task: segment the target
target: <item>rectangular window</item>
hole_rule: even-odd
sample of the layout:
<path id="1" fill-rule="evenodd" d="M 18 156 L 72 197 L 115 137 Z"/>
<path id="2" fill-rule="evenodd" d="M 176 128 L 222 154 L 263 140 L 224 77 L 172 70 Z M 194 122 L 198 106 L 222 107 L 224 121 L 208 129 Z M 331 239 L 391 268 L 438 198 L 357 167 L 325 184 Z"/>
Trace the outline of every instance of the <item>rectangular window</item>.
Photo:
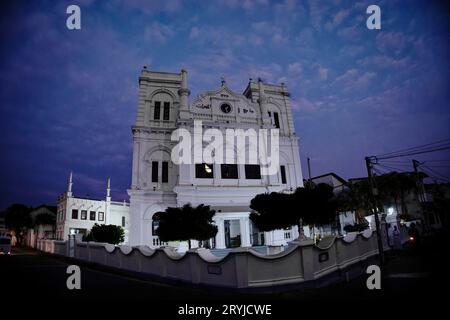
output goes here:
<path id="1" fill-rule="evenodd" d="M 285 166 L 284 165 L 280 166 L 281 178 L 281 180 L 282 184 L 286 184 L 287 183 L 286 176 Z"/>
<path id="2" fill-rule="evenodd" d="M 213 165 L 211 164 L 201 163 L 203 164 L 196 164 L 195 168 L 196 170 L 196 178 L 213 178 L 214 176 L 213 169 Z"/>
<path id="3" fill-rule="evenodd" d="M 167 161 L 163 161 L 162 164 L 162 181 L 163 183 L 167 183 L 168 181 L 168 163 Z"/>
<path id="4" fill-rule="evenodd" d="M 155 101 L 154 110 L 154 120 L 160 120 L 160 114 L 161 102 L 157 101 Z"/>
<path id="5" fill-rule="evenodd" d="M 168 102 L 164 102 L 163 115 L 163 120 L 169 120 L 170 116 L 170 103 Z"/>
<path id="6" fill-rule="evenodd" d="M 98 215 L 98 220 L 100 221 L 104 221 L 104 212 L 99 212 Z"/>
<path id="7" fill-rule="evenodd" d="M 158 162 L 156 161 L 152 161 L 152 182 L 158 182 Z"/>
<path id="8" fill-rule="evenodd" d="M 72 211 L 72 219 L 78 219 L 78 210 L 74 209 Z"/>
<path id="9" fill-rule="evenodd" d="M 261 179 L 260 166 L 261 165 L 256 165 L 248 164 L 250 165 L 245 165 L 245 173 L 246 179 Z"/>
<path id="10" fill-rule="evenodd" d="M 122 227 L 125 227 L 125 218 L 123 215 L 122 220 Z"/>
<path id="11" fill-rule="evenodd" d="M 86 220 L 87 218 L 87 210 L 81 210 L 81 218 L 82 220 Z"/>
<path id="12" fill-rule="evenodd" d="M 238 179 L 238 168 L 237 164 L 221 164 L 221 178 L 224 179 Z"/>
<path id="13" fill-rule="evenodd" d="M 94 211 L 90 211 L 90 220 L 95 220 L 96 218 L 96 212 Z"/>
<path id="14" fill-rule="evenodd" d="M 279 117 L 277 112 L 274 112 L 274 123 L 276 128 L 280 128 Z"/>

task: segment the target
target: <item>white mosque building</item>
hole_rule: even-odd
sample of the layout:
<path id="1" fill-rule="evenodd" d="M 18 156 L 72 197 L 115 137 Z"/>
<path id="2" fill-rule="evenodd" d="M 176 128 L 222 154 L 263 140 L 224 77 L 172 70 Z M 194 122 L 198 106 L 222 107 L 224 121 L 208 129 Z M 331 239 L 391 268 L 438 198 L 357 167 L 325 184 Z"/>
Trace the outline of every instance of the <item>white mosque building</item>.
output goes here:
<path id="1" fill-rule="evenodd" d="M 129 228 L 129 245 L 147 245 L 154 248 L 162 245 L 155 233 L 157 225 L 153 220 L 154 214 L 164 210 L 168 207 L 181 206 L 189 202 L 194 206 L 201 204 L 210 205 L 216 212 L 213 220 L 218 227 L 217 236 L 206 243 L 211 247 L 221 249 L 241 246 L 245 247 L 255 245 L 284 245 L 298 236 L 297 228 L 267 232 L 259 232 L 249 218 L 250 210 L 250 200 L 257 194 L 275 191 L 290 192 L 303 185 L 303 181 L 300 163 L 298 139 L 295 131 L 289 92 L 284 84 L 276 85 L 250 80 L 242 94 L 236 93 L 229 89 L 224 79 L 218 89 L 200 94 L 189 105 L 188 100 L 190 92 L 188 85 L 187 72 L 173 73 L 151 71 L 144 67 L 139 78 L 139 95 L 136 122 L 132 127 L 133 143 L 132 183 L 128 193 L 130 197 Z M 171 137 L 176 129 L 184 129 L 195 137 L 197 122 L 201 121 L 201 130 L 216 129 L 224 134 L 227 129 L 254 130 L 258 133 L 260 129 L 279 129 L 279 160 L 276 171 L 268 175 L 262 172 L 264 164 L 258 163 L 210 163 L 206 162 L 178 164 L 172 160 L 171 154 L 178 141 L 172 141 Z M 234 158 L 246 151 L 238 147 L 225 151 L 232 153 Z M 243 149 L 251 148 L 247 142 Z M 199 138 L 203 148 L 205 143 Z M 268 142 L 264 148 L 269 149 Z"/>
<path id="2" fill-rule="evenodd" d="M 110 179 L 107 180 L 106 195 L 104 199 L 91 199 L 84 197 L 75 196 L 72 191 L 73 185 L 73 176 L 71 171 L 67 191 L 58 198 L 56 221 L 56 239 L 67 240 L 69 234 L 73 234 L 86 235 L 95 224 L 111 224 L 123 227 L 125 232 L 125 242 L 128 242 L 129 212 L 129 203 L 123 202 L 112 201 L 110 194 L 111 189 L 110 184 Z"/>

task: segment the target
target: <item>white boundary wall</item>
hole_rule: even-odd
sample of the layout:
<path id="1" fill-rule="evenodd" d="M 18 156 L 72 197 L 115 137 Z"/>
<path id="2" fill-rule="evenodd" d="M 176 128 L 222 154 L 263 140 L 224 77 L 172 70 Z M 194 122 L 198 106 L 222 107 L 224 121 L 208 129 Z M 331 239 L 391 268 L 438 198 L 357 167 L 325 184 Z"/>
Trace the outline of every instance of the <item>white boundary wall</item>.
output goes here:
<path id="1" fill-rule="evenodd" d="M 331 237 L 325 238 L 316 246 L 311 240 L 291 242 L 289 247 L 284 251 L 274 255 L 262 255 L 250 248 L 237 248 L 222 258 L 215 257 L 208 249 L 201 248 L 191 250 L 183 254 L 177 253 L 174 249 L 169 247 L 154 249 L 144 246 L 132 247 L 124 245 L 118 246 L 103 243 L 83 242 L 77 242 L 75 250 L 75 258 L 81 260 L 129 271 L 142 273 L 173 280 L 179 280 L 190 283 L 195 284 L 236 288 L 250 288 L 302 283 L 306 281 L 318 279 L 337 271 L 342 271 L 346 268 L 378 254 L 376 235 L 368 229 L 361 233 L 350 233 L 343 237 Z M 67 256 L 68 252 L 67 242 L 48 240 L 40 240 L 38 244 L 38 249 L 50 253 Z M 386 239 L 382 239 L 386 250 L 388 249 Z"/>

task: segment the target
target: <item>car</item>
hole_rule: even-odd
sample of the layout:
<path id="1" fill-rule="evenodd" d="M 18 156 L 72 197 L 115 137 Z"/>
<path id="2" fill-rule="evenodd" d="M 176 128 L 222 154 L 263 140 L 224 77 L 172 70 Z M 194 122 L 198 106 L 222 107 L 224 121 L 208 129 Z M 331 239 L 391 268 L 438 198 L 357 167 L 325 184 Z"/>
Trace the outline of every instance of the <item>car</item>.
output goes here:
<path id="1" fill-rule="evenodd" d="M 0 236 L 0 253 L 3 253 L 9 255 L 11 254 L 11 238 L 6 236 L 2 236 L 1 238 Z"/>

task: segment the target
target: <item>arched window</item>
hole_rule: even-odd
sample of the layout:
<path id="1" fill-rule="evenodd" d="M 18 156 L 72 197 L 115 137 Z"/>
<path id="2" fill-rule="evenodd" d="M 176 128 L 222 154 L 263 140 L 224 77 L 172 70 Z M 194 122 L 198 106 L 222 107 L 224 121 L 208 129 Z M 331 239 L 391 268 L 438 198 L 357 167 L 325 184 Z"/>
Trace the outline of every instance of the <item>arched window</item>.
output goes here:
<path id="1" fill-rule="evenodd" d="M 159 228 L 159 224 L 160 214 L 161 216 L 162 212 L 157 212 L 153 215 L 152 220 L 152 234 L 155 235 L 156 235 L 157 229 Z"/>
<path id="2" fill-rule="evenodd" d="M 158 92 L 152 97 L 153 105 L 153 120 L 163 120 L 167 121 L 170 120 L 171 116 L 171 106 L 173 102 L 173 99 L 170 94 L 169 94 L 165 92 Z"/>

